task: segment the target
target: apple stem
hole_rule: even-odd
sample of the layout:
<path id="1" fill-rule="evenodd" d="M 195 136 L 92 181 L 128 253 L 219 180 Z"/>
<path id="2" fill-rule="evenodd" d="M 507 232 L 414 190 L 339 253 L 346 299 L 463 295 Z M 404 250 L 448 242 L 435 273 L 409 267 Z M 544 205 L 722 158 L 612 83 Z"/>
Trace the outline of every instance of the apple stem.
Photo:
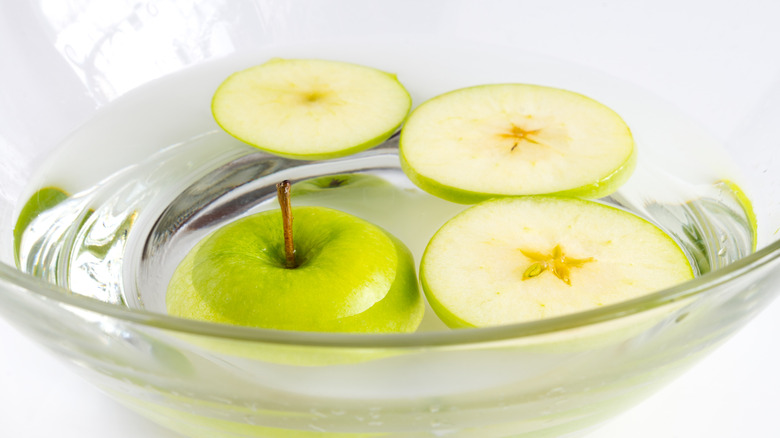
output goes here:
<path id="1" fill-rule="evenodd" d="M 293 269 L 297 267 L 295 256 L 295 252 L 293 240 L 293 232 L 292 227 L 293 219 L 290 200 L 291 194 L 291 183 L 287 179 L 276 185 L 277 189 L 277 196 L 282 212 L 284 240 L 285 250 L 286 268 Z"/>

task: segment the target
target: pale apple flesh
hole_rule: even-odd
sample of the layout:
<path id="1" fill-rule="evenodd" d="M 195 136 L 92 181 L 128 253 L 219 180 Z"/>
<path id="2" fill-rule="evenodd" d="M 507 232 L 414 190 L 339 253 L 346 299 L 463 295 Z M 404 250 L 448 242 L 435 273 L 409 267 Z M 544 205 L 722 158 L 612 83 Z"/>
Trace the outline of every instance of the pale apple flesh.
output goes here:
<path id="1" fill-rule="evenodd" d="M 615 191 L 632 173 L 636 161 L 633 137 L 626 123 L 611 109 L 583 95 L 560 89 L 524 84 L 503 84 L 478 86 L 453 91 L 426 101 L 411 113 L 402 131 L 400 141 L 401 166 L 409 178 L 423 189 L 435 195 L 454 202 L 473 203 L 499 196 L 551 194 L 592 198 L 603 197 Z"/>
<path id="2" fill-rule="evenodd" d="M 297 267 L 290 269 L 285 266 L 284 241 L 281 227 L 282 219 L 280 210 L 263 212 L 237 221 L 218 230 L 200 242 L 188 254 L 176 270 L 168 288 L 166 302 L 169 315 L 220 323 L 286 330 L 345 332 L 413 332 L 421 322 L 424 305 L 419 292 L 411 253 L 400 241 L 374 225 L 351 215 L 322 207 L 295 207 L 293 229 Z"/>
<path id="3" fill-rule="evenodd" d="M 530 196 L 499 198 L 476 205 L 447 222 L 430 241 L 421 262 L 420 275 L 426 297 L 439 317 L 451 327 L 482 327 L 538 320 L 592 309 L 630 299 L 683 282 L 693 277 L 692 267 L 685 253 L 666 233 L 647 221 L 628 212 L 596 202 L 572 198 Z"/>
<path id="4" fill-rule="evenodd" d="M 305 59 L 277 59 L 233 74 L 218 87 L 212 101 L 212 112 L 216 121 L 225 131 L 244 142 L 277 155 L 301 159 L 324 159 L 348 155 L 380 144 L 398 129 L 411 108 L 411 97 L 395 75 L 368 67 L 336 61 Z"/>

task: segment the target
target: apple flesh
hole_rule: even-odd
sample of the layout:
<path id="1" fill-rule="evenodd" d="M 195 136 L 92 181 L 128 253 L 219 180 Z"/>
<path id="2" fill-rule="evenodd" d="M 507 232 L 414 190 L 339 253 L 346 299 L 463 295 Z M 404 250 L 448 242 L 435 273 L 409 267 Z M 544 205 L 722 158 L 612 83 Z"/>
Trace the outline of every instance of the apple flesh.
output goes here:
<path id="1" fill-rule="evenodd" d="M 626 123 L 611 109 L 583 95 L 560 89 L 524 84 L 502 84 L 471 87 L 446 93 L 425 102 L 412 112 L 402 130 L 400 140 L 400 154 L 402 167 L 409 178 L 421 188 L 436 196 L 458 203 L 474 203 L 500 196 L 551 194 L 589 198 L 608 196 L 629 178 L 635 164 L 635 151 L 633 137 Z"/>
<path id="2" fill-rule="evenodd" d="M 429 242 L 421 262 L 420 275 L 424 291 L 432 308 L 445 323 L 452 327 L 481 327 L 543 319 L 596 308 L 643 295 L 693 278 L 692 267 L 684 252 L 666 233 L 647 221 L 626 211 L 592 201 L 559 197 L 529 196 L 497 198 L 469 208 L 446 223 Z"/>
<path id="3" fill-rule="evenodd" d="M 381 144 L 398 129 L 411 108 L 411 97 L 395 75 L 368 67 L 343 62 L 309 59 L 277 59 L 233 74 L 218 87 L 212 99 L 212 113 L 218 124 L 227 132 L 242 141 L 274 154 L 296 159 L 325 159 L 348 155 Z"/>
<path id="4" fill-rule="evenodd" d="M 177 268 L 167 290 L 166 303 L 169 314 L 182 317 L 220 323 L 286 330 L 341 332 L 410 332 L 416 329 L 422 318 L 424 306 L 418 287 L 412 255 L 404 244 L 379 227 L 351 215 L 324 207 L 293 207 L 296 267 L 286 267 L 281 210 L 262 212 L 234 222 L 209 235 L 192 249 Z"/>

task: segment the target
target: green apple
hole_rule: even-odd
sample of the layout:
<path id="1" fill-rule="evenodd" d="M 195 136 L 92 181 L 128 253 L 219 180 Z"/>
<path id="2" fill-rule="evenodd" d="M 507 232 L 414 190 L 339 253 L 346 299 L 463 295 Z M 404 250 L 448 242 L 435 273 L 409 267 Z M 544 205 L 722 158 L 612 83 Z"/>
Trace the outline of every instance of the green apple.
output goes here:
<path id="1" fill-rule="evenodd" d="M 583 95 L 560 89 L 524 84 L 502 84 L 471 87 L 449 92 L 425 102 L 412 112 L 402 130 L 400 140 L 400 154 L 402 167 L 409 178 L 421 188 L 436 196 L 458 203 L 473 203 L 500 196 L 552 194 L 590 198 L 606 197 L 627 180 L 634 168 L 636 159 L 633 137 L 626 123 L 611 109 Z"/>
<path id="2" fill-rule="evenodd" d="M 693 277 L 692 267 L 686 255 L 671 237 L 649 222 L 628 212 L 597 202 L 573 198 L 542 196 L 496 198 L 471 207 L 447 222 L 431 239 L 421 261 L 420 276 L 425 294 L 437 315 L 450 327 L 481 327 L 543 319 L 596 308 L 629 299 L 685 281 Z"/>
<path id="3" fill-rule="evenodd" d="M 751 232 L 752 244 L 751 248 L 753 252 L 757 249 L 758 235 L 758 224 L 754 208 L 752 202 L 745 192 L 736 182 L 729 180 L 721 180 L 714 185 L 721 189 L 721 199 L 726 198 L 732 199 L 743 211 L 745 220 L 746 220 Z"/>
<path id="4" fill-rule="evenodd" d="M 395 75 L 368 67 L 343 62 L 309 59 L 276 59 L 236 73 L 227 78 L 217 89 L 212 99 L 212 113 L 218 124 L 227 132 L 242 141 L 274 154 L 297 159 L 325 159 L 348 155 L 380 144 L 395 132 L 406 117 L 411 107 L 411 97 Z"/>
<path id="5" fill-rule="evenodd" d="M 41 213 L 54 207 L 69 197 L 65 191 L 55 187 L 44 187 L 35 192 L 25 204 L 20 211 L 13 231 L 14 239 L 14 252 L 17 266 L 19 263 L 22 236 L 25 231 Z"/>
<path id="6" fill-rule="evenodd" d="M 418 289 L 412 255 L 403 243 L 379 227 L 346 213 L 322 207 L 298 207 L 290 210 L 293 216 L 286 215 L 284 203 L 282 210 L 265 211 L 239 220 L 223 227 L 205 238 L 192 249 L 177 268 L 168 286 L 166 304 L 170 315 L 214 322 L 284 330 L 343 332 L 414 332 L 422 319 L 424 304 Z M 294 236 L 294 250 L 290 251 L 288 236 Z"/>
<path id="7" fill-rule="evenodd" d="M 392 188 L 391 184 L 381 177 L 369 174 L 353 173 L 320 176 L 303 180 L 292 185 L 292 191 L 291 196 L 295 197 L 314 194 L 318 195 L 322 195 L 335 190 L 343 190 L 388 188 Z"/>

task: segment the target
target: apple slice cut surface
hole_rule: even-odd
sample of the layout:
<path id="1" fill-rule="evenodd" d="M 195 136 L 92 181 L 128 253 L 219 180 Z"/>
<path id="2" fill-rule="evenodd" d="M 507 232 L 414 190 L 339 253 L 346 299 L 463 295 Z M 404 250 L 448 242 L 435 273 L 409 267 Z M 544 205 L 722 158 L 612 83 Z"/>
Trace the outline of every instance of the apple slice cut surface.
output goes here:
<path id="1" fill-rule="evenodd" d="M 452 327 L 481 327 L 537 320 L 591 309 L 629 299 L 685 281 L 693 277 L 692 267 L 686 255 L 671 237 L 649 222 L 628 212 L 593 201 L 561 197 L 529 196 L 497 198 L 469 208 L 446 223 L 429 242 L 421 262 L 420 275 L 424 291 L 432 308 L 445 323 Z"/>
<path id="2" fill-rule="evenodd" d="M 453 91 L 426 101 L 412 112 L 402 130 L 400 141 L 401 165 L 409 178 L 421 188 L 435 195 L 454 202 L 473 203 L 498 196 L 552 194 L 592 198 L 605 196 L 615 191 L 631 175 L 635 162 L 635 147 L 631 132 L 619 115 L 604 105 L 583 95 L 560 89 L 524 84 L 499 84 L 471 87 Z"/>
<path id="3" fill-rule="evenodd" d="M 265 63 L 233 74 L 218 87 L 212 101 L 212 113 L 218 124 L 227 132 L 242 141 L 271 153 L 297 159 L 327 159 L 351 154 L 380 144 L 398 129 L 411 108 L 411 97 L 395 75 L 368 67 L 343 62 L 309 59 L 273 59 Z"/>

